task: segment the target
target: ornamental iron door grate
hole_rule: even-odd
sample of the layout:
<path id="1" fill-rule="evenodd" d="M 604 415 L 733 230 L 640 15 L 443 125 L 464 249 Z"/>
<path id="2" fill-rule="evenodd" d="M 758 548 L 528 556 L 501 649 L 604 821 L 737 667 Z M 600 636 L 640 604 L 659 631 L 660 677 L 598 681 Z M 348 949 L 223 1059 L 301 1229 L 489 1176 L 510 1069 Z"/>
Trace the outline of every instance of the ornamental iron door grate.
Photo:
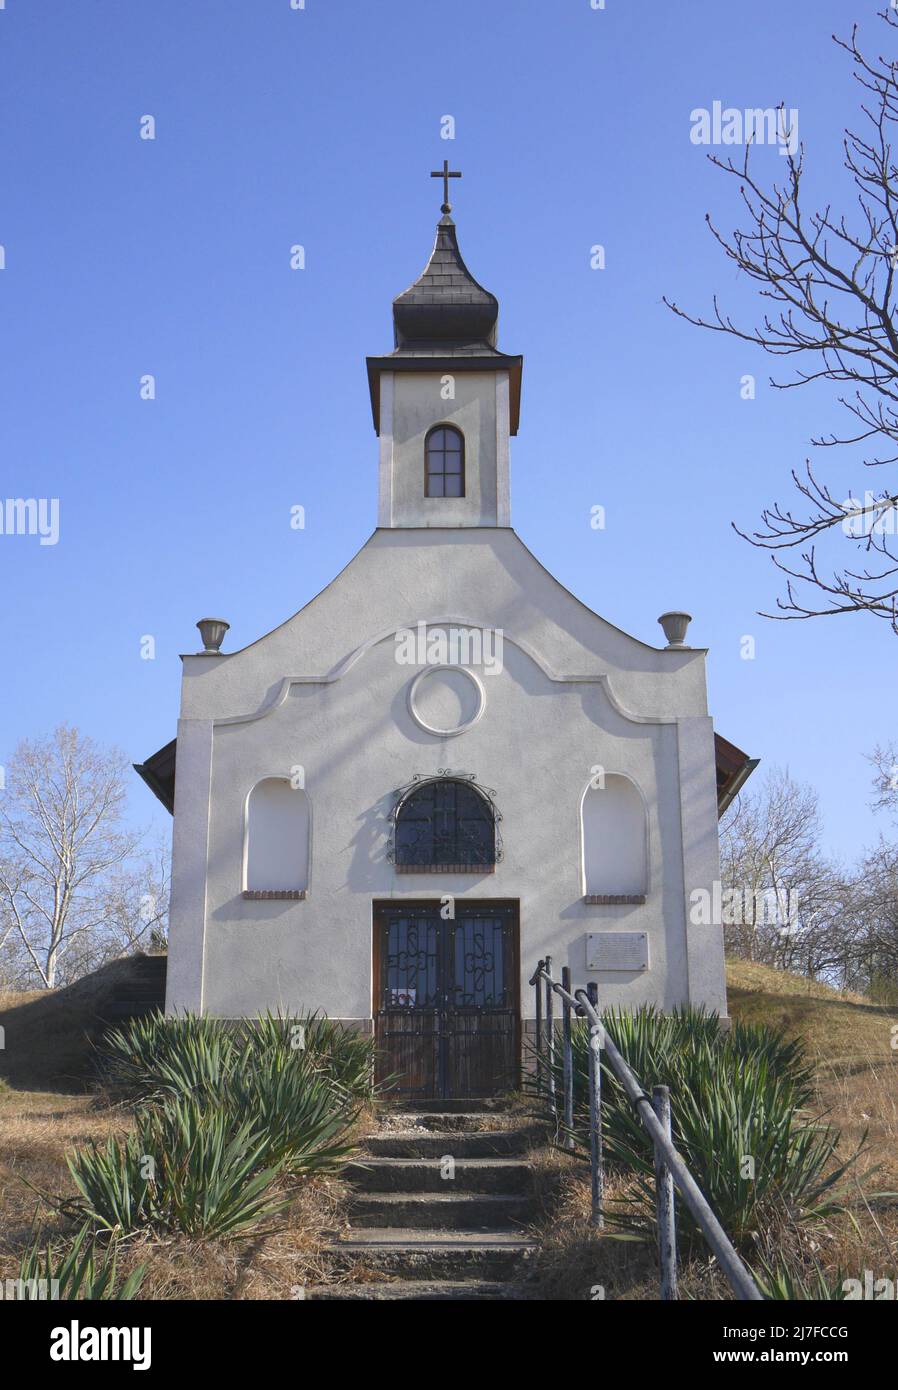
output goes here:
<path id="1" fill-rule="evenodd" d="M 379 981 L 376 1020 L 379 1079 L 397 1074 L 399 1096 L 442 1099 L 494 1095 L 517 1085 L 518 979 L 516 942 L 517 912 L 515 903 L 455 903 L 455 920 L 442 920 L 439 901 L 414 906 L 378 904 L 375 910 L 376 955 Z"/>

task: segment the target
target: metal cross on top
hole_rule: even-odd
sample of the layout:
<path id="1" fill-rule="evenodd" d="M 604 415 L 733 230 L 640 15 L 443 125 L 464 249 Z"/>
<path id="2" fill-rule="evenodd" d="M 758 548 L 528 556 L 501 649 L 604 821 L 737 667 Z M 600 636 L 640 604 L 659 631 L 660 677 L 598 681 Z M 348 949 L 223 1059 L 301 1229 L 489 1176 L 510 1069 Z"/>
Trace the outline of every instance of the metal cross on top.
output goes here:
<path id="1" fill-rule="evenodd" d="M 441 210 L 445 215 L 451 213 L 451 205 L 449 202 L 449 186 L 448 182 L 450 178 L 462 178 L 461 171 L 451 171 L 449 168 L 449 162 L 447 158 L 441 171 L 432 171 L 430 176 L 436 178 L 442 178 L 444 183 L 444 199 Z"/>

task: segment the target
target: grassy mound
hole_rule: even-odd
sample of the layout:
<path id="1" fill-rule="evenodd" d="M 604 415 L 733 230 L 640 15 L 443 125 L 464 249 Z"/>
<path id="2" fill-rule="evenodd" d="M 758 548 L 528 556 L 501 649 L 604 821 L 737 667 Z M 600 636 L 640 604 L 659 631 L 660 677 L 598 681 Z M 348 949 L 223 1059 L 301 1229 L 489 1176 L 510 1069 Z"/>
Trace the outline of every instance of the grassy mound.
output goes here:
<path id="1" fill-rule="evenodd" d="M 5 1045 L 0 1051 L 0 1078 L 17 1089 L 63 1093 L 80 1093 L 89 1089 L 95 1078 L 95 1055 L 93 1045 L 103 1033 L 106 1019 L 115 1018 L 117 1002 L 132 992 L 149 958 L 142 953 L 112 961 L 69 986 L 55 990 L 23 991 L 0 991 L 0 1028 L 4 1029 Z"/>
<path id="2" fill-rule="evenodd" d="M 837 991 L 824 984 L 753 962 L 731 961 L 727 965 L 727 987 L 730 1015 L 739 1022 L 764 1024 L 801 1040 L 815 1058 L 830 1065 L 862 1061 L 867 1064 L 892 1062 L 898 1059 L 891 1046 L 892 1028 L 898 1021 L 898 1010 L 875 1005 L 863 996 Z"/>

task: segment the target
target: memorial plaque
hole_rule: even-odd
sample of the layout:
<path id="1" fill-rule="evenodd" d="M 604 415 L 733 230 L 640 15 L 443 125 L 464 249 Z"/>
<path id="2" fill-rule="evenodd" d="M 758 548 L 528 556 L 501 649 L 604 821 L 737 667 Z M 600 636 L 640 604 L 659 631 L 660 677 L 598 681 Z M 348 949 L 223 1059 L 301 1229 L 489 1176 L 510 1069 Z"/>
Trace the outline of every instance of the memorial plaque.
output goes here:
<path id="1" fill-rule="evenodd" d="M 648 970 L 648 943 L 647 934 L 643 932 L 605 932 L 587 934 L 587 970 L 631 972 Z"/>

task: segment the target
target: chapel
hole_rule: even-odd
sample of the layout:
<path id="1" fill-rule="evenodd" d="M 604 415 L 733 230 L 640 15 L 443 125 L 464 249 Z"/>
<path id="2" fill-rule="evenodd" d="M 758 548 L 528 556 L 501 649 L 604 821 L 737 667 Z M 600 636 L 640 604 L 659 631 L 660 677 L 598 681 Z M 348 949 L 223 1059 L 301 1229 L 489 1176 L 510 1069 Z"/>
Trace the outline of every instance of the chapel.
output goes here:
<path id="1" fill-rule="evenodd" d="M 688 614 L 667 611 L 660 619 L 666 644 L 655 647 L 628 635 L 571 594 L 539 562 L 511 526 L 510 444 L 520 425 L 523 359 L 498 348 L 498 300 L 473 278 L 460 252 L 444 164 L 444 201 L 431 256 L 419 278 L 392 302 L 394 350 L 366 359 L 377 451 L 378 509 L 374 534 L 328 586 L 287 621 L 237 651 L 221 651 L 228 623 L 201 619 L 202 650 L 184 657 L 177 737 L 136 769 L 175 817 L 166 1008 L 230 1018 L 315 1011 L 376 1036 L 383 1075 L 398 1073 L 400 1093 L 421 1098 L 488 1096 L 516 1085 L 535 1014 L 530 978 L 541 957 L 570 968 L 575 987 L 595 981 L 603 1007 L 699 1005 L 726 1014 L 722 928 L 693 906 L 719 882 L 718 819 L 757 763 L 715 732 L 707 707 L 706 650 L 687 645 Z"/>

